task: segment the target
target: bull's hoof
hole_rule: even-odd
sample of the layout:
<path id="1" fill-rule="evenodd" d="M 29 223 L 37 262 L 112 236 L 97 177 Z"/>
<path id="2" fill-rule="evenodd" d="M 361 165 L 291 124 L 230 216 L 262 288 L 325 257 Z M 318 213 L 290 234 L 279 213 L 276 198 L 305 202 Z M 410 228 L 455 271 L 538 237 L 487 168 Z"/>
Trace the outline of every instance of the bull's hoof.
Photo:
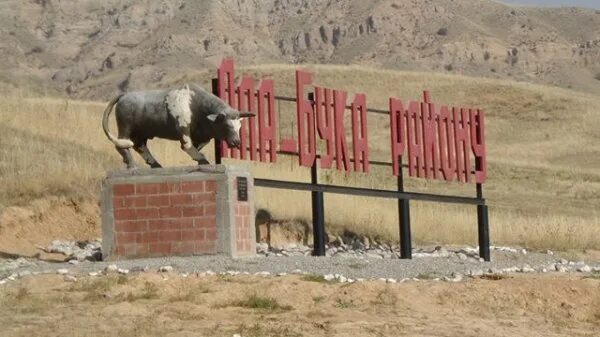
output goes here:
<path id="1" fill-rule="evenodd" d="M 154 168 L 162 168 L 162 166 L 158 163 L 156 162 L 149 165 L 151 166 L 149 167 Z"/>

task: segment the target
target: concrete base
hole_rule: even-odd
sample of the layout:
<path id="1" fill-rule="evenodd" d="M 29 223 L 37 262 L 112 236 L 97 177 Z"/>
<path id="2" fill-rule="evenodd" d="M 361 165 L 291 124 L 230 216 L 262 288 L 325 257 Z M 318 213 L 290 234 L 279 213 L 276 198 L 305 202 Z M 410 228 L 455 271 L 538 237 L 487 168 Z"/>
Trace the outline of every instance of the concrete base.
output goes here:
<path id="1" fill-rule="evenodd" d="M 202 165 L 202 166 L 110 171 L 102 184 L 102 207 L 103 255 L 107 260 L 180 255 L 225 254 L 234 257 L 255 255 L 254 192 L 253 180 L 248 170 L 242 167 L 219 165 Z M 247 179 L 247 200 L 238 200 L 237 186 L 239 177 Z"/>

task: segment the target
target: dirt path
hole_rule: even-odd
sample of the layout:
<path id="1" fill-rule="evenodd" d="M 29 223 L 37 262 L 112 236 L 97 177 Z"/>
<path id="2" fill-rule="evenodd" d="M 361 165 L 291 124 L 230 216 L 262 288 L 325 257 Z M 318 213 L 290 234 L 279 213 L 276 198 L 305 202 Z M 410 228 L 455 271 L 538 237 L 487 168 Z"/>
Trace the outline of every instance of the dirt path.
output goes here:
<path id="1" fill-rule="evenodd" d="M 281 278 L 265 278 L 250 276 L 181 277 L 175 274 L 146 273 L 133 276 L 112 276 L 82 279 L 75 283 L 65 282 L 58 274 L 33 277 L 0 289 L 0 336 L 232 336 L 237 333 L 243 336 L 576 336 L 600 336 L 600 278 L 542 276 L 519 276 L 496 280 L 478 279 L 458 284 L 428 281 L 415 283 L 391 284 L 372 282 L 349 284 L 314 282 L 300 276 L 288 276 Z"/>

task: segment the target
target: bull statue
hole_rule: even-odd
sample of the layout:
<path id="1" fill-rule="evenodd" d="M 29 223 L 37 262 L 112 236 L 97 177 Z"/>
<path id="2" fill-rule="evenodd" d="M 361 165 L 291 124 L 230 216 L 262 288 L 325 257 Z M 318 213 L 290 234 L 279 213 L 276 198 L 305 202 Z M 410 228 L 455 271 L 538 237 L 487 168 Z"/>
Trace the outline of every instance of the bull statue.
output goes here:
<path id="1" fill-rule="evenodd" d="M 111 100 L 104 112 L 102 123 L 105 134 L 114 145 L 121 156 L 128 169 L 136 169 L 130 150 L 132 148 L 141 155 L 147 164 L 153 168 L 161 167 L 148 148 L 147 140 L 155 137 L 180 141 L 182 149 L 194 160 L 201 164 L 209 164 L 206 158 L 200 151 L 212 138 L 216 141 L 226 141 L 230 147 L 239 147 L 240 143 L 239 131 L 241 126 L 240 118 L 256 116 L 250 112 L 240 112 L 230 107 L 218 97 L 196 85 L 192 84 L 175 89 L 131 92 L 119 95 Z M 116 104 L 115 111 L 118 130 L 118 138 L 110 133 L 108 123 L 111 110 Z"/>

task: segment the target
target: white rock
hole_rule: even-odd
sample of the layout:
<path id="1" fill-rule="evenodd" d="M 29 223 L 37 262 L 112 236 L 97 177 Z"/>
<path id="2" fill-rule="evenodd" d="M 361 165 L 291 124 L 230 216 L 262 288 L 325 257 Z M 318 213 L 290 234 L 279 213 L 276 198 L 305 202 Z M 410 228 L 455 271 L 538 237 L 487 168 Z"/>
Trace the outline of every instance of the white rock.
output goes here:
<path id="1" fill-rule="evenodd" d="M 168 265 L 166 266 L 162 266 L 159 268 L 159 272 L 171 272 L 173 271 L 173 267 Z"/>
<path id="2" fill-rule="evenodd" d="M 566 266 L 559 264 L 557 264 L 556 269 L 557 272 L 564 273 L 568 272 L 569 270 Z"/>
<path id="3" fill-rule="evenodd" d="M 592 268 L 593 272 L 600 272 L 600 266 L 598 267 L 596 267 Z"/>
<path id="4" fill-rule="evenodd" d="M 98 276 L 101 274 L 98 272 L 89 272 L 88 275 L 93 277 Z"/>
<path id="5" fill-rule="evenodd" d="M 524 273 L 528 273 L 535 272 L 535 270 L 529 266 L 527 265 L 525 266 L 523 266 L 520 270 L 520 272 Z"/>
<path id="6" fill-rule="evenodd" d="M 450 277 L 444 277 L 444 280 L 448 282 L 461 282 L 463 279 L 463 275 L 459 273 L 455 273 Z"/>
<path id="7" fill-rule="evenodd" d="M 255 275 L 260 276 L 266 277 L 271 275 L 271 273 L 267 271 L 261 271 L 263 272 L 259 272 L 255 273 Z"/>
<path id="8" fill-rule="evenodd" d="M 110 264 L 112 265 L 108 265 L 105 269 L 104 268 L 105 272 L 117 272 L 119 268 L 118 267 L 118 266 L 114 264 Z"/>
<path id="9" fill-rule="evenodd" d="M 335 279 L 335 276 L 332 274 L 327 274 L 323 276 L 324 280 L 329 281 L 331 281 Z"/>
<path id="10" fill-rule="evenodd" d="M 304 273 L 301 271 L 303 270 L 297 269 L 294 270 L 290 273 L 295 274 L 300 274 Z"/>
<path id="11" fill-rule="evenodd" d="M 130 272 L 128 269 L 124 269 L 120 268 L 116 271 L 120 274 L 126 275 L 127 274 Z"/>
<path id="12" fill-rule="evenodd" d="M 179 275 L 183 278 L 187 278 L 189 275 L 189 273 L 182 273 Z"/>
<path id="13" fill-rule="evenodd" d="M 232 335 L 234 336 L 231 337 L 242 337 L 241 334 L 236 334 L 238 333 Z"/>
<path id="14" fill-rule="evenodd" d="M 287 273 L 283 272 L 279 273 L 276 275 L 280 277 L 288 275 Z"/>
<path id="15" fill-rule="evenodd" d="M 545 268 L 542 268 L 541 271 L 542 273 L 546 273 L 549 271 Z"/>
<path id="16" fill-rule="evenodd" d="M 366 280 L 363 278 L 358 278 L 357 277 L 356 282 L 363 282 Z"/>
<path id="17" fill-rule="evenodd" d="M 400 283 L 404 283 L 410 280 L 409 278 L 404 278 L 399 281 Z"/>
<path id="18" fill-rule="evenodd" d="M 67 282 L 77 282 L 77 278 L 75 276 L 71 275 L 64 275 L 64 280 Z"/>
<path id="19" fill-rule="evenodd" d="M 0 285 L 6 284 L 8 282 L 5 280 L 0 280 Z"/>
<path id="20" fill-rule="evenodd" d="M 67 262 L 74 265 L 78 265 L 79 264 L 79 260 L 75 259 L 71 260 L 70 260 Z"/>
<path id="21" fill-rule="evenodd" d="M 592 271 L 592 268 L 590 266 L 586 265 L 583 266 L 578 268 L 577 269 L 578 272 L 588 273 Z"/>
<path id="22" fill-rule="evenodd" d="M 397 280 L 393 278 L 388 278 L 387 280 L 386 278 L 386 283 L 397 283 Z"/>
<path id="23" fill-rule="evenodd" d="M 229 270 L 225 272 L 228 275 L 232 276 L 236 276 L 240 274 L 240 272 L 239 271 Z"/>
<path id="24" fill-rule="evenodd" d="M 456 254 L 459 259 L 463 261 L 467 260 L 468 258 L 468 256 L 461 252 L 460 252 Z"/>
<path id="25" fill-rule="evenodd" d="M 469 275 L 474 277 L 478 276 L 482 276 L 484 274 L 483 270 L 478 269 L 474 269 L 469 271 Z"/>
<path id="26" fill-rule="evenodd" d="M 378 281 L 383 282 L 387 282 L 387 279 L 385 278 L 378 278 Z"/>
<path id="27" fill-rule="evenodd" d="M 522 250 L 521 248 L 521 253 L 524 255 L 528 254 L 527 253 L 527 251 L 524 247 Z"/>
<path id="28" fill-rule="evenodd" d="M 547 252 L 547 255 L 554 255 L 554 252 L 550 250 L 547 250 L 546 254 Z"/>
<path id="29" fill-rule="evenodd" d="M 15 281 L 17 278 L 15 274 L 11 275 L 6 278 L 6 280 L 11 281 Z"/>
<path id="30" fill-rule="evenodd" d="M 250 273 L 246 271 L 245 271 L 240 274 L 246 275 L 250 275 Z"/>
<path id="31" fill-rule="evenodd" d="M 205 272 L 205 275 L 208 276 L 215 276 L 216 274 L 214 271 L 210 270 L 209 270 Z"/>
<path id="32" fill-rule="evenodd" d="M 58 269 L 57 272 L 59 275 L 65 275 L 69 273 L 69 270 L 67 269 L 62 268 L 64 269 Z"/>
<path id="33" fill-rule="evenodd" d="M 347 281 L 349 283 L 353 283 L 357 281 L 351 278 L 348 278 Z"/>
<path id="34" fill-rule="evenodd" d="M 349 280 L 347 278 L 342 275 L 341 275 L 337 278 L 340 283 L 345 283 Z"/>

